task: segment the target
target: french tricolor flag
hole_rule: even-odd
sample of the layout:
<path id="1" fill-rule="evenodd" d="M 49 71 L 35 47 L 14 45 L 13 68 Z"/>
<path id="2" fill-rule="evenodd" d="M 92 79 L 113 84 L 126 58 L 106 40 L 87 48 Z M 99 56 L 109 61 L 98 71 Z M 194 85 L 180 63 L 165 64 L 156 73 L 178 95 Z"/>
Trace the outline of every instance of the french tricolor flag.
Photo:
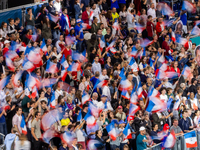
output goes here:
<path id="1" fill-rule="evenodd" d="M 94 116 L 92 116 L 90 111 L 87 111 L 89 112 L 85 115 L 84 120 L 86 121 L 87 125 L 89 128 L 93 128 L 96 124 L 96 120 L 95 120 Z"/>
<path id="2" fill-rule="evenodd" d="M 65 81 L 66 78 L 68 73 L 65 69 L 64 67 L 61 71 L 61 80 L 64 81 Z"/>
<path id="3" fill-rule="evenodd" d="M 138 102 L 137 100 L 138 98 L 138 97 L 135 91 L 133 89 L 131 95 L 130 103 L 135 104 L 139 103 Z"/>
<path id="4" fill-rule="evenodd" d="M 120 30 L 120 26 L 119 26 L 118 22 L 114 22 L 113 27 L 115 30 Z"/>
<path id="5" fill-rule="evenodd" d="M 39 53 L 32 51 L 30 51 L 27 57 L 29 61 L 30 61 L 35 65 L 37 66 L 35 67 L 40 67 L 43 63 L 42 64 L 42 59 Z"/>
<path id="6" fill-rule="evenodd" d="M 88 144 L 87 142 L 88 150 L 97 150 L 97 149 L 102 147 L 103 145 L 104 147 L 103 143 L 99 142 L 101 141 L 95 140 L 91 139 L 93 140 L 89 140 Z"/>
<path id="7" fill-rule="evenodd" d="M 55 137 L 60 137 L 59 133 L 54 130 L 50 129 L 49 129 L 42 134 L 42 139 L 44 142 L 49 144 L 51 139 Z"/>
<path id="8" fill-rule="evenodd" d="M 138 98 L 139 99 L 143 97 L 142 92 L 142 86 L 140 81 L 139 84 L 137 88 L 137 92 Z"/>
<path id="9" fill-rule="evenodd" d="M 115 126 L 113 122 L 110 123 L 110 124 L 106 126 L 106 129 L 111 139 L 114 141 L 117 139 L 118 134 L 115 128 Z"/>
<path id="10" fill-rule="evenodd" d="M 147 47 L 149 45 L 153 44 L 154 41 L 151 41 L 147 39 L 144 39 L 140 45 L 142 46 L 140 47 Z"/>
<path id="11" fill-rule="evenodd" d="M 130 96 L 128 92 L 125 90 L 123 90 L 121 94 L 121 96 L 125 99 L 126 99 L 130 100 Z"/>
<path id="12" fill-rule="evenodd" d="M 142 31 L 146 28 L 143 26 L 139 25 L 135 25 L 135 29 L 139 32 L 137 33 L 142 33 Z"/>
<path id="13" fill-rule="evenodd" d="M 54 63 L 50 61 L 50 59 L 47 61 L 46 72 L 53 73 L 57 73 L 59 71 L 57 67 L 57 64 Z"/>
<path id="14" fill-rule="evenodd" d="M 194 110 L 198 110 L 198 99 L 196 98 L 196 94 L 195 97 L 193 100 L 190 100 L 192 105 L 192 107 Z"/>
<path id="15" fill-rule="evenodd" d="M 40 47 L 42 49 L 45 55 L 47 53 L 47 49 L 46 44 L 44 38 Z"/>
<path id="16" fill-rule="evenodd" d="M 190 34 L 195 35 L 200 35 L 200 30 L 198 26 L 195 26 L 192 30 Z"/>
<path id="17" fill-rule="evenodd" d="M 7 53 L 6 51 L 6 55 L 5 53 L 6 57 L 8 57 L 13 61 L 17 58 L 19 58 L 18 54 L 14 51 L 8 51 Z"/>
<path id="18" fill-rule="evenodd" d="M 132 84 L 129 80 L 125 79 L 127 80 L 122 80 L 120 81 L 119 90 L 121 91 L 126 90 L 130 90 L 132 88 Z"/>
<path id="19" fill-rule="evenodd" d="M 192 76 L 192 73 L 191 68 L 186 65 L 185 66 L 181 74 L 185 77 L 188 78 Z"/>
<path id="20" fill-rule="evenodd" d="M 110 52 L 114 54 L 117 52 L 115 48 L 111 47 L 113 48 L 110 48 Z"/>
<path id="21" fill-rule="evenodd" d="M 91 29 L 91 26 L 90 25 L 86 23 L 82 23 L 81 25 L 82 25 L 83 30 L 90 29 Z"/>
<path id="22" fill-rule="evenodd" d="M 55 97 L 55 92 L 53 92 L 52 95 L 50 102 L 50 106 L 51 108 L 55 108 L 56 104 Z"/>
<path id="23" fill-rule="evenodd" d="M 28 89 L 29 88 L 33 89 L 35 85 L 36 86 L 37 85 L 37 81 L 35 77 L 34 77 L 30 74 L 28 74 L 26 78 L 25 85 Z"/>
<path id="24" fill-rule="evenodd" d="M 29 72 L 32 72 L 35 68 L 35 67 L 32 62 L 31 62 L 26 58 L 25 58 L 22 64 L 23 69 Z"/>
<path id="25" fill-rule="evenodd" d="M 175 133 L 173 129 L 168 135 L 164 137 L 162 145 L 163 148 L 173 148 L 175 144 L 176 140 Z"/>
<path id="26" fill-rule="evenodd" d="M 90 96 L 87 94 L 86 94 L 82 96 L 82 104 L 84 104 L 89 101 L 90 101 Z"/>
<path id="27" fill-rule="evenodd" d="M 27 130 L 25 120 L 24 115 L 22 115 L 22 118 L 20 126 L 22 128 L 22 132 L 25 136 L 27 134 Z"/>
<path id="28" fill-rule="evenodd" d="M 93 20 L 94 15 L 93 11 L 90 11 L 90 15 L 88 16 L 90 16 L 90 20 Z"/>
<path id="29" fill-rule="evenodd" d="M 99 43 L 99 47 L 101 51 L 102 51 L 105 46 L 106 46 L 105 41 L 104 41 L 101 39 Z"/>
<path id="30" fill-rule="evenodd" d="M 99 114 L 101 110 L 95 106 L 91 101 L 89 105 L 89 110 L 91 114 L 95 117 L 99 117 Z"/>
<path id="31" fill-rule="evenodd" d="M 151 87 L 148 93 L 148 97 L 152 96 L 155 97 L 159 97 L 160 95 L 159 91 L 152 87 Z"/>
<path id="32" fill-rule="evenodd" d="M 138 52 L 135 46 L 133 46 L 131 53 L 130 52 L 129 56 L 136 57 L 137 56 L 137 52 Z"/>
<path id="33" fill-rule="evenodd" d="M 60 139 L 61 137 L 62 142 L 68 144 L 68 145 L 72 145 L 72 143 L 74 139 L 74 137 L 72 133 L 70 132 L 63 132 L 65 133 L 61 134 Z"/>
<path id="34" fill-rule="evenodd" d="M 139 70 L 138 66 L 134 58 L 132 57 L 131 61 L 130 61 L 129 65 L 132 70 L 136 68 Z"/>
<path id="35" fill-rule="evenodd" d="M 184 0 L 182 6 L 182 10 L 187 10 L 189 12 L 195 12 L 196 10 L 196 9 L 192 2 L 191 2 Z"/>
<path id="36" fill-rule="evenodd" d="M 185 134 L 184 135 L 186 146 L 188 148 L 192 148 L 197 147 L 197 140 L 196 133 L 193 129 L 193 131 Z"/>
<path id="37" fill-rule="evenodd" d="M 154 97 L 150 96 L 149 99 L 149 103 L 146 109 L 146 111 L 151 112 L 158 112 L 163 111 L 167 109 L 167 104 L 163 101 L 165 100 L 160 100 L 160 98 L 156 97 Z"/>
<path id="38" fill-rule="evenodd" d="M 102 88 L 108 84 L 109 80 L 103 80 L 101 81 L 97 80 L 96 85 L 95 84 L 94 89 L 98 87 L 101 88 Z"/>
<path id="39" fill-rule="evenodd" d="M 11 76 L 10 75 L 4 78 L 0 81 L 0 90 L 2 90 L 10 81 Z"/>
<path id="40" fill-rule="evenodd" d="M 188 41 L 186 38 L 181 38 L 180 36 L 177 40 L 177 44 L 178 43 L 184 46 L 185 48 L 185 46 Z"/>
<path id="41" fill-rule="evenodd" d="M 116 40 L 115 38 L 108 46 L 106 49 L 106 51 L 109 51 L 112 47 L 113 49 L 114 44 L 115 46 Z"/>
<path id="42" fill-rule="evenodd" d="M 15 71 L 15 67 L 12 61 L 9 57 L 6 57 L 6 64 L 9 70 L 13 71 L 14 72 Z"/>
<path id="43" fill-rule="evenodd" d="M 130 126 L 128 122 L 127 124 L 123 131 L 124 136 L 125 136 L 123 140 L 130 139 L 132 139 L 132 136 Z"/>
<path id="44" fill-rule="evenodd" d="M 129 111 L 129 115 L 134 115 L 140 108 L 136 105 L 131 103 L 130 106 Z"/>
<path id="45" fill-rule="evenodd" d="M 54 22 L 55 23 L 57 23 L 60 18 L 60 17 L 55 16 L 50 13 L 47 14 L 49 15 L 47 15 L 49 19 L 50 20 Z"/>
<path id="46" fill-rule="evenodd" d="M 64 53 L 63 55 L 62 58 L 60 61 L 61 65 L 66 69 L 70 66 L 69 65 L 66 60 L 65 57 Z"/>
<path id="47" fill-rule="evenodd" d="M 176 39 L 175 34 L 172 30 L 171 37 L 172 41 L 175 42 L 176 42 Z"/>

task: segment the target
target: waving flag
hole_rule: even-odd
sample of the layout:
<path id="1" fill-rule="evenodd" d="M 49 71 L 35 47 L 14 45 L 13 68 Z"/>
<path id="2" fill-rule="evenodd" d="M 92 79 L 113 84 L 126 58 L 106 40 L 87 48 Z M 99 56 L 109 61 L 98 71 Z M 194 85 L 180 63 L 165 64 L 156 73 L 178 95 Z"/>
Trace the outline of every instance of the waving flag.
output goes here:
<path id="1" fill-rule="evenodd" d="M 118 134 L 115 128 L 114 123 L 110 123 L 110 124 L 106 126 L 106 129 L 111 139 L 114 141 L 117 139 Z"/>
<path id="2" fill-rule="evenodd" d="M 135 104 L 139 103 L 138 102 L 137 100 L 138 98 L 137 94 L 136 96 L 135 85 L 134 88 L 132 91 L 131 96 L 130 103 Z"/>
<path id="3" fill-rule="evenodd" d="M 173 148 L 175 144 L 176 140 L 175 133 L 173 129 L 171 132 L 172 133 L 170 133 L 166 136 L 165 136 L 163 140 L 162 147 L 167 148 Z"/>
<path id="4" fill-rule="evenodd" d="M 114 54 L 117 52 L 115 48 L 111 47 L 113 48 L 110 48 L 110 52 Z"/>
<path id="5" fill-rule="evenodd" d="M 36 86 L 39 87 L 40 85 L 40 81 L 36 78 L 30 74 L 29 74 L 26 76 L 25 87 L 33 89 L 35 85 Z"/>
<path id="6" fill-rule="evenodd" d="M 87 142 L 88 150 L 98 150 L 96 149 L 100 148 L 104 146 L 102 143 L 97 140 L 91 139 L 93 140 L 89 140 L 88 144 Z"/>
<path id="7" fill-rule="evenodd" d="M 6 57 L 6 64 L 9 70 L 13 71 L 14 72 L 15 71 L 15 67 L 12 61 L 9 57 Z"/>
<path id="8" fill-rule="evenodd" d="M 176 42 L 184 46 L 184 48 L 187 42 L 188 42 L 186 38 L 183 38 L 179 37 Z"/>
<path id="9" fill-rule="evenodd" d="M 187 78 L 191 77 L 192 75 L 192 73 L 191 68 L 186 65 L 185 66 L 181 74 L 182 75 Z"/>
<path id="10" fill-rule="evenodd" d="M 42 59 L 39 53 L 32 51 L 30 51 L 27 57 L 29 61 L 33 63 L 36 67 L 38 67 L 42 66 L 43 62 L 42 64 Z"/>
<path id="11" fill-rule="evenodd" d="M 11 75 L 7 76 L 1 80 L 0 81 L 0 90 L 2 90 L 10 81 Z"/>
<path id="12" fill-rule="evenodd" d="M 85 50 L 81 53 L 73 52 L 72 55 L 72 59 L 75 60 L 79 60 L 81 62 L 86 62 L 87 61 L 86 54 L 86 50 Z"/>
<path id="13" fill-rule="evenodd" d="M 106 46 L 105 41 L 104 41 L 101 39 L 99 43 L 99 47 L 101 51 L 102 51 L 105 46 Z"/>
<path id="14" fill-rule="evenodd" d="M 192 3 L 193 2 L 191 2 L 184 0 L 182 6 L 182 10 L 186 10 L 191 13 L 196 12 L 196 9 Z"/>
<path id="15" fill-rule="evenodd" d="M 95 105 L 90 102 L 89 107 L 90 108 L 88 108 L 91 114 L 95 117 L 99 117 L 99 114 L 101 110 L 95 106 Z"/>
<path id="16" fill-rule="evenodd" d="M 86 102 L 90 101 L 90 96 L 88 94 L 84 94 L 82 97 L 82 104 L 85 104 Z"/>
<path id="17" fill-rule="evenodd" d="M 165 62 L 165 58 L 162 54 L 158 59 L 159 62 L 164 63 Z"/>
<path id="18" fill-rule="evenodd" d="M 175 34 L 172 30 L 171 37 L 172 41 L 175 42 L 176 42 L 176 39 Z"/>
<path id="19" fill-rule="evenodd" d="M 138 98 L 139 99 L 143 97 L 142 92 L 142 86 L 140 81 L 139 84 L 137 88 L 137 92 Z"/>
<path id="20" fill-rule="evenodd" d="M 157 4 L 161 6 L 161 9 L 160 10 L 162 11 L 162 15 L 166 15 L 171 16 L 174 14 L 173 10 L 169 7 L 171 6 L 169 6 L 165 3 L 159 3 Z"/>
<path id="21" fill-rule="evenodd" d="M 14 51 L 9 51 L 7 52 L 6 52 L 5 56 L 9 58 L 13 61 L 17 58 L 19 58 L 19 55 Z"/>
<path id="22" fill-rule="evenodd" d="M 132 139 L 132 136 L 130 126 L 128 122 L 125 128 L 124 127 L 123 133 L 125 137 L 123 140 L 130 139 Z"/>
<path id="23" fill-rule="evenodd" d="M 47 48 L 44 38 L 40 47 L 44 53 L 45 55 L 47 52 Z"/>
<path id="24" fill-rule="evenodd" d="M 69 65 L 69 68 L 68 66 L 67 70 L 72 72 L 76 72 L 81 70 L 81 63 L 77 63 L 79 62 L 75 63 L 71 64 L 73 65 Z"/>
<path id="25" fill-rule="evenodd" d="M 133 46 L 131 53 L 130 52 L 129 56 L 136 57 L 137 55 L 137 50 L 135 46 Z"/>
<path id="26" fill-rule="evenodd" d="M 57 23 L 60 18 L 60 17 L 55 16 L 50 13 L 47 14 L 47 15 L 49 19 L 50 20 L 54 22 L 55 23 Z"/>
<path id="27" fill-rule="evenodd" d="M 153 44 L 154 41 L 151 41 L 147 39 L 144 39 L 140 45 L 142 46 L 140 47 L 147 47 L 149 45 Z"/>
<path id="28" fill-rule="evenodd" d="M 121 94 L 121 96 L 125 99 L 126 99 L 130 100 L 130 96 L 128 92 L 125 90 L 123 90 Z"/>
<path id="29" fill-rule="evenodd" d="M 157 75 L 157 79 L 161 79 L 168 78 L 173 79 L 178 77 L 180 75 L 176 72 L 164 72 L 160 70 Z"/>
<path id="30" fill-rule="evenodd" d="M 51 98 L 50 102 L 50 106 L 51 108 L 55 108 L 56 104 L 55 96 L 55 92 L 53 92 Z"/>
<path id="31" fill-rule="evenodd" d="M 152 87 L 151 86 L 148 93 L 148 97 L 152 96 L 153 97 L 159 97 L 160 95 L 159 91 Z"/>
<path id="32" fill-rule="evenodd" d="M 62 59 L 60 61 L 61 65 L 66 69 L 70 66 L 69 65 L 65 58 L 65 55 L 63 53 Z"/>
<path id="33" fill-rule="evenodd" d="M 106 51 L 108 51 L 112 48 L 113 48 L 116 42 L 116 39 L 114 39 L 108 46 L 106 49 Z"/>
<path id="34" fill-rule="evenodd" d="M 191 32 L 190 34 L 195 35 L 200 35 L 200 28 L 198 26 L 194 26 L 194 27 Z"/>
<path id="35" fill-rule="evenodd" d="M 17 74 L 14 75 L 13 81 L 13 85 L 16 87 L 18 87 L 18 85 L 19 87 L 18 82 L 21 78 L 23 71 L 18 71 Z"/>
<path id="36" fill-rule="evenodd" d="M 31 62 L 26 58 L 25 58 L 22 64 L 23 69 L 29 72 L 32 72 L 35 68 L 35 67 L 32 62 Z"/>
<path id="37" fill-rule="evenodd" d="M 64 81 L 65 81 L 66 78 L 68 73 L 67 74 L 67 70 L 65 70 L 64 66 L 63 69 L 61 71 L 61 80 Z"/>
<path id="38" fill-rule="evenodd" d="M 84 31 L 85 30 L 87 29 L 87 30 L 91 29 L 91 26 L 90 25 L 86 23 L 83 23 L 81 24 Z"/>
<path id="39" fill-rule="evenodd" d="M 52 109 L 54 110 L 51 110 L 42 117 L 41 122 L 41 127 L 43 131 L 45 131 L 51 128 L 51 127 L 55 122 L 60 121 L 63 117 L 61 112 L 59 111 L 61 110 L 56 109 Z"/>
<path id="40" fill-rule="evenodd" d="M 114 21 L 113 28 L 113 29 L 118 30 L 120 30 L 120 27 L 117 21 L 115 23 Z"/>
<path id="41" fill-rule="evenodd" d="M 126 90 L 130 90 L 132 88 L 132 84 L 129 80 L 125 79 L 126 80 L 122 80 L 120 81 L 119 90 L 121 91 Z"/>
<path id="42" fill-rule="evenodd" d="M 86 121 L 88 128 L 92 128 L 96 125 L 96 121 L 94 117 L 95 116 L 92 116 L 90 111 L 85 115 L 84 120 Z"/>
<path id="43" fill-rule="evenodd" d="M 142 33 L 142 32 L 145 28 L 145 26 L 142 26 L 138 24 L 139 25 L 135 25 L 135 29 L 139 32 L 137 33 Z"/>
<path id="44" fill-rule="evenodd" d="M 131 103 L 130 106 L 129 111 L 129 115 L 133 115 L 140 109 L 139 106 L 136 105 Z"/>
<path id="45" fill-rule="evenodd" d="M 185 141 L 187 149 L 188 148 L 192 148 L 197 147 L 197 140 L 196 133 L 197 132 L 194 131 L 184 134 Z"/>
<path id="46" fill-rule="evenodd" d="M 25 136 L 27 134 L 27 130 L 25 121 L 24 116 L 23 114 L 22 117 L 22 118 L 20 126 L 22 128 L 22 132 Z"/>
<path id="47" fill-rule="evenodd" d="M 137 68 L 137 70 L 139 70 L 138 66 L 134 58 L 132 57 L 130 62 L 129 65 L 132 70 Z"/>
<path id="48" fill-rule="evenodd" d="M 49 144 L 51 139 L 55 137 L 60 137 L 60 134 L 54 130 L 50 129 L 49 129 L 42 134 L 42 138 L 44 142 Z"/>
<path id="49" fill-rule="evenodd" d="M 192 100 L 190 99 L 192 107 L 194 110 L 198 110 L 198 100 L 195 95 L 195 98 Z"/>
<path id="50" fill-rule="evenodd" d="M 57 64 L 54 63 L 49 60 L 51 59 L 47 60 L 46 72 L 53 73 L 57 73 L 59 71 L 57 67 Z"/>
<path id="51" fill-rule="evenodd" d="M 72 145 L 72 143 L 75 138 L 71 132 L 67 132 L 65 131 L 62 135 L 61 133 L 60 139 L 61 137 L 62 142 L 68 144 L 68 145 Z"/>
<path id="52" fill-rule="evenodd" d="M 171 26 L 172 26 L 174 21 L 176 21 L 176 17 L 175 19 L 166 20 L 162 21 L 164 22 L 164 26 L 170 27 Z"/>

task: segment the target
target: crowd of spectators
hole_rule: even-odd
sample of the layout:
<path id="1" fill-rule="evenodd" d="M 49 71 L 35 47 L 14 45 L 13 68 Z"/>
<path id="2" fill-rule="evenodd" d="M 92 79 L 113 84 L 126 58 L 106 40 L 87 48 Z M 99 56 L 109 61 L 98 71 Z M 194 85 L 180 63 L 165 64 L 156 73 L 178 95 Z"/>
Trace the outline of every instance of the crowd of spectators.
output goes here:
<path id="1" fill-rule="evenodd" d="M 0 133 L 4 134 L 6 150 L 43 150 L 47 149 L 60 150 L 91 150 L 95 149 L 102 150 L 143 150 L 163 141 L 159 137 L 159 133 L 174 131 L 176 136 L 180 136 L 199 127 L 200 107 L 200 78 L 199 74 L 200 56 L 200 48 L 190 40 L 192 28 L 197 28 L 195 35 L 199 35 L 198 21 L 200 12 L 200 1 L 191 1 L 195 10 L 190 12 L 186 9 L 181 9 L 183 1 L 179 1 L 180 9 L 168 16 L 161 8 L 163 3 L 151 0 L 50 0 L 43 5 L 35 17 L 31 8 L 27 9 L 25 26 L 20 26 L 21 22 L 20 18 L 11 18 L 1 23 L 0 34 Z M 126 136 L 124 131 L 127 126 L 131 136 Z M 188 20 L 194 21 L 188 25 Z M 2 136 L 0 142 L 4 142 Z"/>

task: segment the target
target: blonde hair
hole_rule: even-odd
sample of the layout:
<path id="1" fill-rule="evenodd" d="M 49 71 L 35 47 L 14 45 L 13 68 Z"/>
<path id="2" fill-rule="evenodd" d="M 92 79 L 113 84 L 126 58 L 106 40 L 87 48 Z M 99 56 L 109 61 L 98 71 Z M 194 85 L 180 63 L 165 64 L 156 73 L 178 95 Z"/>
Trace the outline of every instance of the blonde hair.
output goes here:
<path id="1" fill-rule="evenodd" d="M 23 134 L 22 133 L 20 137 L 19 135 L 20 144 L 23 145 L 24 145 L 24 141 L 27 141 L 27 137 Z"/>

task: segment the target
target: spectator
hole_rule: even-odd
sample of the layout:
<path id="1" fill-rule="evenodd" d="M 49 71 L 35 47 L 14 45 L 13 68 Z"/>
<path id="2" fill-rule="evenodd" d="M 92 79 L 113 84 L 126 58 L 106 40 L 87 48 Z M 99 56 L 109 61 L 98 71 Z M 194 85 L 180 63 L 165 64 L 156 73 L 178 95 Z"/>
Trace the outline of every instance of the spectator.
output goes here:
<path id="1" fill-rule="evenodd" d="M 182 130 L 178 125 L 178 121 L 179 120 L 175 119 L 173 121 L 173 126 L 171 126 L 170 131 L 174 130 L 172 131 L 174 131 L 176 136 L 178 136 L 183 135 L 183 131 Z"/>
<path id="2" fill-rule="evenodd" d="M 146 131 L 145 132 L 145 127 L 141 126 L 139 130 L 140 134 L 138 135 L 136 140 L 137 150 L 143 150 L 147 148 L 147 145 L 148 141 L 145 135 Z"/>
<path id="3" fill-rule="evenodd" d="M 27 9 L 26 22 L 26 30 L 27 30 L 31 29 L 34 33 L 35 20 L 34 22 L 35 19 L 34 16 L 32 12 L 32 9 L 30 8 Z"/>
<path id="4" fill-rule="evenodd" d="M 18 107 L 16 111 L 16 113 L 12 120 L 12 124 L 14 128 L 15 127 L 19 136 L 21 136 L 22 132 L 21 124 L 22 116 L 21 117 L 22 113 L 22 108 L 20 107 Z"/>

